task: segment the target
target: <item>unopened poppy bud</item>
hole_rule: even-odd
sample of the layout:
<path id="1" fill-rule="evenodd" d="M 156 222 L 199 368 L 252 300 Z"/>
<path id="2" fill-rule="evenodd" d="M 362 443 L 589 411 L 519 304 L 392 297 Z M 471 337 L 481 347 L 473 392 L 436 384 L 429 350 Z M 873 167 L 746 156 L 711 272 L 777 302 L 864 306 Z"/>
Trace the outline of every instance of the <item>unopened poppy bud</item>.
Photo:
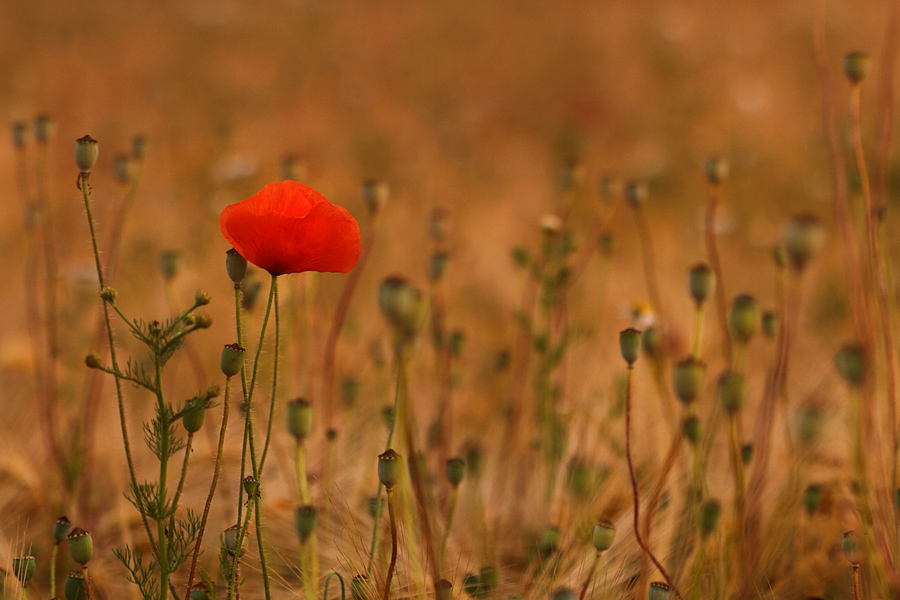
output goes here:
<path id="1" fill-rule="evenodd" d="M 652 357 L 657 358 L 661 356 L 662 352 L 663 343 L 661 330 L 657 327 L 651 325 L 644 330 L 642 337 L 642 352 Z"/>
<path id="2" fill-rule="evenodd" d="M 844 58 L 843 65 L 844 73 L 850 82 L 856 84 L 862 81 L 867 76 L 871 69 L 871 58 L 869 54 L 865 52 L 854 51 L 846 54 Z"/>
<path id="3" fill-rule="evenodd" d="M 821 435 L 824 424 L 824 415 L 819 407 L 812 405 L 808 405 L 801 408 L 798 417 L 798 425 L 800 442 L 806 445 L 812 444 L 818 440 Z"/>
<path id="4" fill-rule="evenodd" d="M 352 600 L 370 600 L 372 596 L 368 578 L 365 574 L 357 574 L 352 580 L 350 586 L 350 595 Z"/>
<path id="5" fill-rule="evenodd" d="M 380 483 L 389 491 L 395 486 L 399 479 L 401 464 L 400 455 L 392 449 L 389 449 L 377 457 L 378 461 L 377 471 Z"/>
<path id="6" fill-rule="evenodd" d="M 399 332 L 407 336 L 415 334 L 421 325 L 427 308 L 423 298 L 421 292 L 404 278 L 396 276 L 386 278 L 379 287 L 378 294 L 378 303 L 383 315 L 387 318 L 389 322 L 397 328 Z"/>
<path id="7" fill-rule="evenodd" d="M 835 357 L 835 365 L 838 372 L 845 382 L 852 387 L 860 387 L 866 378 L 866 360 L 865 351 L 861 346 L 854 344 L 849 344 L 842 347 L 837 353 Z"/>
<path id="8" fill-rule="evenodd" d="M 763 312 L 761 321 L 763 334 L 768 338 L 774 338 L 777 334 L 781 324 L 780 316 L 775 311 L 766 311 Z"/>
<path id="9" fill-rule="evenodd" d="M 755 297 L 746 294 L 736 297 L 732 303 L 729 321 L 730 328 L 736 340 L 743 343 L 747 343 L 756 331 L 759 323 L 759 312 Z"/>
<path id="10" fill-rule="evenodd" d="M 743 465 L 746 466 L 751 462 L 754 452 L 754 447 L 752 443 L 746 443 L 741 446 L 741 457 Z"/>
<path id="11" fill-rule="evenodd" d="M 361 193 L 362 199 L 370 214 L 375 214 L 379 213 L 386 203 L 389 195 L 389 186 L 382 180 L 370 179 L 363 182 Z"/>
<path id="12" fill-rule="evenodd" d="M 435 600 L 451 600 L 452 596 L 452 584 L 449 580 L 445 579 L 440 579 L 435 585 Z"/>
<path id="13" fill-rule="evenodd" d="M 456 488 L 460 485 L 464 478 L 465 472 L 465 463 L 463 459 L 456 457 L 448 460 L 446 466 L 446 474 L 448 481 L 452 487 Z"/>
<path id="14" fill-rule="evenodd" d="M 208 405 L 208 401 L 202 398 L 193 398 L 186 401 L 182 417 L 182 424 L 186 431 L 190 433 L 195 433 L 201 430 L 204 423 Z"/>
<path id="15" fill-rule="evenodd" d="M 87 600 L 88 598 L 86 583 L 85 581 L 83 571 L 69 573 L 66 578 L 63 587 L 66 600 Z"/>
<path id="16" fill-rule="evenodd" d="M 300 538 L 301 542 L 305 542 L 311 537 L 315 530 L 318 522 L 318 511 L 314 506 L 306 505 L 296 509 L 295 514 L 295 528 Z"/>
<path id="17" fill-rule="evenodd" d="M 36 117 L 33 124 L 33 128 L 35 139 L 38 143 L 45 143 L 55 134 L 56 124 L 49 115 L 43 114 Z"/>
<path id="18" fill-rule="evenodd" d="M 541 554 L 546 556 L 555 552 L 558 550 L 562 541 L 562 533 L 558 527 L 554 526 L 550 526 L 542 532 L 539 542 L 539 550 Z"/>
<path id="19" fill-rule="evenodd" d="M 102 360 L 99 354 L 94 352 L 88 354 L 85 358 L 85 363 L 87 367 L 93 369 L 102 367 Z"/>
<path id="20" fill-rule="evenodd" d="M 727 371 L 720 376 L 717 385 L 717 393 L 724 409 L 730 415 L 735 415 L 745 403 L 747 395 L 747 385 L 745 377 L 741 373 L 734 371 Z"/>
<path id="21" fill-rule="evenodd" d="M 206 582 L 200 581 L 191 586 L 190 596 L 190 600 L 210 600 L 215 596 L 210 594 L 210 590 Z"/>
<path id="22" fill-rule="evenodd" d="M 440 280 L 445 272 L 449 257 L 448 253 L 440 251 L 442 252 L 435 252 L 429 260 L 428 271 L 429 281 L 436 282 Z"/>
<path id="23" fill-rule="evenodd" d="M 723 183 L 728 176 L 730 171 L 730 166 L 727 160 L 721 157 L 711 157 L 706 162 L 704 168 L 706 176 L 709 182 L 716 185 Z"/>
<path id="24" fill-rule="evenodd" d="M 241 370 L 243 366 L 245 358 L 245 349 L 236 343 L 224 345 L 220 359 L 220 367 L 223 374 L 227 377 L 231 377 L 237 375 Z"/>
<path id="25" fill-rule="evenodd" d="M 312 431 L 313 425 L 313 408 L 310 402 L 303 398 L 298 398 L 288 402 L 287 413 L 287 427 L 290 434 L 294 437 L 298 443 L 306 439 Z"/>
<path id="26" fill-rule="evenodd" d="M 199 289 L 195 294 L 195 305 L 200 306 L 208 305 L 211 300 L 209 294 Z"/>
<path id="27" fill-rule="evenodd" d="M 442 243 L 448 234 L 449 230 L 449 215 L 446 209 L 438 207 L 431 211 L 428 222 L 428 231 L 431 238 L 434 243 L 438 244 Z"/>
<path id="28" fill-rule="evenodd" d="M 648 192 L 646 185 L 642 183 L 634 182 L 629 182 L 624 189 L 624 195 L 629 204 L 634 207 L 639 207 L 646 203 Z"/>
<path id="29" fill-rule="evenodd" d="M 817 484 L 809 484 L 804 492 L 803 501 L 804 507 L 808 515 L 812 515 L 817 510 L 821 503 L 823 495 L 823 492 L 821 486 Z"/>
<path id="30" fill-rule="evenodd" d="M 852 565 L 859 565 L 862 560 L 862 550 L 856 532 L 851 530 L 843 533 L 842 540 L 842 550 L 845 557 Z"/>
<path id="31" fill-rule="evenodd" d="M 259 489 L 260 484 L 257 478 L 251 475 L 245 477 L 242 481 L 242 486 L 244 491 L 248 496 L 253 497 L 257 496 Z"/>
<path id="32" fill-rule="evenodd" d="M 592 542 L 593 546 L 597 552 L 605 552 L 611 547 L 614 541 L 616 533 L 616 527 L 609 521 L 605 520 L 601 520 L 594 525 L 592 537 Z"/>
<path id="33" fill-rule="evenodd" d="M 810 214 L 796 216 L 788 221 L 783 230 L 782 241 L 786 255 L 791 265 L 798 270 L 802 270 L 808 263 L 820 253 L 824 245 L 825 237 L 825 231 L 818 218 Z"/>
<path id="34" fill-rule="evenodd" d="M 174 250 L 168 250 L 161 253 L 159 266 L 164 280 L 169 281 L 173 280 L 177 275 L 181 264 L 181 253 Z"/>
<path id="35" fill-rule="evenodd" d="M 577 600 L 577 596 L 575 592 L 570 588 L 566 587 L 559 587 L 554 590 L 551 595 L 551 600 Z"/>
<path id="36" fill-rule="evenodd" d="M 651 582 L 649 589 L 648 600 L 669 600 L 671 593 L 671 587 L 665 583 L 661 582 Z"/>
<path id="37" fill-rule="evenodd" d="M 641 332 L 633 328 L 629 328 L 620 332 L 619 339 L 621 355 L 628 365 L 632 367 L 640 355 L 641 347 Z"/>
<path id="38" fill-rule="evenodd" d="M 72 559 L 83 566 L 89 562 L 93 554 L 93 545 L 90 533 L 80 528 L 75 528 L 67 535 L 67 540 L 69 552 Z"/>
<path id="39" fill-rule="evenodd" d="M 114 287 L 107 286 L 101 289 L 100 294 L 101 299 L 111 304 L 115 304 L 117 297 L 117 291 Z"/>
<path id="40" fill-rule="evenodd" d="M 696 400 L 703 388 L 705 378 L 706 368 L 705 363 L 692 356 L 677 363 L 673 369 L 673 386 L 676 394 L 681 402 L 688 404 Z"/>
<path id="41" fill-rule="evenodd" d="M 698 516 L 698 524 L 700 531 L 702 537 L 706 537 L 716 530 L 720 520 L 722 509 L 720 502 L 714 499 L 707 499 L 700 504 Z"/>
<path id="42" fill-rule="evenodd" d="M 138 160 L 142 160 L 146 153 L 147 139 L 141 135 L 137 135 L 132 138 L 131 145 L 131 154 L 134 159 Z"/>
<path id="43" fill-rule="evenodd" d="M 82 173 L 86 173 L 90 171 L 96 163 L 99 153 L 99 143 L 88 135 L 86 135 L 76 140 L 75 159 L 76 165 Z"/>
<path id="44" fill-rule="evenodd" d="M 601 197 L 608 202 L 612 201 L 619 197 L 622 193 L 623 187 L 622 181 L 618 178 L 611 175 L 604 175 L 600 180 L 598 187 L 598 190 Z"/>
<path id="45" fill-rule="evenodd" d="M 29 582 L 34 576 L 36 568 L 35 560 L 34 556 L 27 555 L 29 556 L 18 556 L 13 558 L 12 561 L 13 573 L 18 580 L 23 586 Z"/>
<path id="46" fill-rule="evenodd" d="M 54 522 L 53 529 L 53 536 L 57 543 L 65 541 L 72 528 L 72 522 L 65 516 L 61 516 Z"/>
<path id="47" fill-rule="evenodd" d="M 227 552 L 233 555 L 237 551 L 238 541 L 239 525 L 235 524 L 223 531 L 221 535 L 222 546 L 227 550 Z"/>
<path id="48" fill-rule="evenodd" d="M 689 275 L 689 287 L 690 293 L 695 302 L 698 306 L 703 304 L 708 297 L 713 293 L 715 286 L 715 273 L 707 263 L 700 263 L 691 268 Z"/>
<path id="49" fill-rule="evenodd" d="M 248 267 L 248 261 L 233 248 L 231 248 L 226 253 L 226 272 L 234 284 L 240 284 L 246 275 Z"/>
<path id="50" fill-rule="evenodd" d="M 26 123 L 21 121 L 15 121 L 11 127 L 11 136 L 13 145 L 16 150 L 21 150 L 25 148 L 27 140 L 28 127 Z"/>
<path id="51" fill-rule="evenodd" d="M 687 415 L 682 422 L 682 432 L 687 441 L 692 445 L 696 445 L 701 440 L 702 434 L 702 426 L 699 417 L 696 415 Z"/>
<path id="52" fill-rule="evenodd" d="M 577 157 L 569 157 L 561 164 L 559 172 L 559 183 L 561 191 L 570 191 L 578 188 L 582 186 L 585 179 L 586 170 L 582 161 Z"/>

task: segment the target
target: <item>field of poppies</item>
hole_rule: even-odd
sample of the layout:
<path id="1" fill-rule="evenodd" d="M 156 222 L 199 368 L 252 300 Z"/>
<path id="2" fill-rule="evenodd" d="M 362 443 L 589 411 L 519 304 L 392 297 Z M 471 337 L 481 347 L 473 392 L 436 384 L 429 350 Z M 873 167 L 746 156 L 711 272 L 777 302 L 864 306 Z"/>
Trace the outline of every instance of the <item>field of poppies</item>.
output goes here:
<path id="1" fill-rule="evenodd" d="M 164 0 L 153 5 L 13 0 L 0 4 L 0 92 L 9 133 L 0 160 L 8 184 L 0 237 L 6 268 L 0 341 L 0 566 L 4 598 L 132 599 L 517 599 L 900 598 L 900 312 L 897 291 L 895 80 L 900 14 L 894 3 L 797 2 L 721 6 L 701 0 L 538 3 L 501 0 L 445 3 L 272 0 Z"/>

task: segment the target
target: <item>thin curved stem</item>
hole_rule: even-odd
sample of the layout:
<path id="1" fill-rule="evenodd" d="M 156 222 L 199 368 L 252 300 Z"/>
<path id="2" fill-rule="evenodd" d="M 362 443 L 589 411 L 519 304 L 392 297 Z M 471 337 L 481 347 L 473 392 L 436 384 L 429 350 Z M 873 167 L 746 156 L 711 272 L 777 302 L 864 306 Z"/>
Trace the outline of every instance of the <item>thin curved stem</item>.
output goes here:
<path id="1" fill-rule="evenodd" d="M 397 560 L 398 550 L 398 538 L 396 521 L 393 494 L 393 489 L 387 488 L 387 498 L 391 530 L 392 541 L 391 558 L 385 582 L 383 600 L 389 600 L 390 596 L 391 582 Z"/>

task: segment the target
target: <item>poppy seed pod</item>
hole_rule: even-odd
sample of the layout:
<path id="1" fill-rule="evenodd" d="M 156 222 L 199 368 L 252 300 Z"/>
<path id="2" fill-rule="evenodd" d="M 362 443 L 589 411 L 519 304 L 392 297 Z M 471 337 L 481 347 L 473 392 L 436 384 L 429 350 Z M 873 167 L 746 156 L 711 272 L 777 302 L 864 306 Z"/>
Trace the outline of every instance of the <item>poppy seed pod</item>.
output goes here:
<path id="1" fill-rule="evenodd" d="M 206 582 L 200 581 L 191 586 L 190 596 L 190 600 L 209 600 L 215 597 L 214 593 L 211 597 L 209 587 Z"/>
<path id="2" fill-rule="evenodd" d="M 26 584 L 33 578 L 36 569 L 36 565 L 34 556 L 29 555 L 25 556 L 17 556 L 12 559 L 12 567 L 13 573 L 18 581 L 24 586 Z"/>
<path id="3" fill-rule="evenodd" d="M 558 550 L 562 541 L 562 533 L 559 528 L 555 526 L 551 526 L 544 530 L 539 541 L 539 550 L 542 555 L 546 556 L 555 552 Z"/>
<path id="4" fill-rule="evenodd" d="M 63 586 L 65 598 L 67 600 L 87 600 L 88 598 L 86 583 L 82 572 L 72 572 L 67 575 Z"/>
<path id="5" fill-rule="evenodd" d="M 134 179 L 136 174 L 137 166 L 132 158 L 128 154 L 119 152 L 114 155 L 112 161 L 112 171 L 114 179 L 119 183 L 124 185 L 131 183 Z"/>
<path id="6" fill-rule="evenodd" d="M 662 334 L 659 328 L 651 325 L 642 333 L 642 352 L 650 357 L 657 358 L 661 356 L 663 343 Z"/>
<path id="7" fill-rule="evenodd" d="M 695 445 L 699 442 L 702 436 L 702 426 L 699 417 L 696 415 L 691 414 L 686 416 L 682 421 L 682 432 L 684 436 L 690 444 Z"/>
<path id="8" fill-rule="evenodd" d="M 53 526 L 53 536 L 57 543 L 65 541 L 72 528 L 72 522 L 65 516 L 60 516 L 55 522 Z"/>
<path id="9" fill-rule="evenodd" d="M 598 191 L 601 197 L 608 202 L 610 202 L 622 195 L 623 185 L 621 180 L 611 175 L 604 175 L 600 180 L 598 187 Z"/>
<path id="10" fill-rule="evenodd" d="M 56 124 L 50 116 L 45 114 L 43 114 L 36 117 L 33 123 L 33 130 L 35 139 L 37 142 L 42 144 L 47 142 L 54 135 L 56 128 Z"/>
<path id="11" fill-rule="evenodd" d="M 287 410 L 287 427 L 290 434 L 294 437 L 298 443 L 306 439 L 312 431 L 313 425 L 313 408 L 310 402 L 303 398 L 298 398 L 288 403 Z"/>
<path id="12" fill-rule="evenodd" d="M 186 431 L 190 433 L 196 433 L 201 429 L 204 423 L 208 405 L 206 399 L 200 398 L 193 398 L 186 401 L 182 416 L 182 424 Z"/>
<path id="13" fill-rule="evenodd" d="M 714 499 L 707 499 L 700 504 L 698 515 L 698 524 L 700 531 L 702 537 L 706 537 L 716 530 L 721 516 L 722 508 L 720 502 Z"/>
<path id="14" fill-rule="evenodd" d="M 861 563 L 863 554 L 860 546 L 859 539 L 855 531 L 850 530 L 842 534 L 842 550 L 845 557 L 851 564 L 855 566 Z"/>
<path id="15" fill-rule="evenodd" d="M 370 214 L 377 214 L 384 206 L 388 200 L 389 190 L 387 183 L 382 180 L 370 179 L 363 182 L 361 189 L 361 197 Z"/>
<path id="16" fill-rule="evenodd" d="M 633 328 L 629 328 L 620 332 L 619 339 L 621 355 L 628 365 L 632 367 L 640 355 L 641 347 L 641 332 Z"/>
<path id="17" fill-rule="evenodd" d="M 715 273 L 707 263 L 700 263 L 692 267 L 689 273 L 689 291 L 697 306 L 701 306 L 713 292 L 715 287 Z"/>
<path id="18" fill-rule="evenodd" d="M 703 388 L 705 377 L 706 367 L 705 363 L 692 356 L 677 363 L 673 369 L 673 386 L 676 394 L 683 404 L 689 404 L 695 400 L 699 395 Z"/>
<path id="19" fill-rule="evenodd" d="M 740 449 L 741 455 L 741 459 L 744 466 L 748 466 L 751 461 L 754 453 L 754 447 L 752 443 L 747 443 L 742 445 Z"/>
<path id="20" fill-rule="evenodd" d="M 479 584 L 481 589 L 481 593 L 487 596 L 491 595 L 491 593 L 499 584 L 499 572 L 496 567 L 490 566 L 484 566 L 480 569 L 479 576 Z"/>
<path id="21" fill-rule="evenodd" d="M 711 157 L 706 162 L 704 166 L 704 170 L 708 181 L 712 184 L 719 185 L 728 177 L 730 170 L 730 166 L 727 160 L 721 157 Z"/>
<path id="22" fill-rule="evenodd" d="M 823 491 L 820 485 L 816 484 L 809 484 L 804 492 L 803 501 L 804 507 L 808 515 L 812 515 L 817 510 L 821 503 L 823 496 Z"/>
<path id="23" fill-rule="evenodd" d="M 837 353 L 835 357 L 835 365 L 838 372 L 845 382 L 852 387 L 860 387 L 866 378 L 866 360 L 865 351 L 862 346 L 854 344 L 849 344 L 842 347 Z"/>
<path id="24" fill-rule="evenodd" d="M 67 535 L 67 542 L 70 555 L 74 561 L 84 566 L 89 562 L 93 554 L 93 545 L 90 533 L 80 528 L 75 528 Z"/>
<path id="25" fill-rule="evenodd" d="M 27 141 L 28 131 L 28 127 L 26 123 L 22 121 L 15 121 L 11 127 L 11 136 L 13 145 L 16 150 L 21 150 L 25 148 Z"/>
<path id="26" fill-rule="evenodd" d="M 400 455 L 392 449 L 389 449 L 378 456 L 377 472 L 380 483 L 390 492 L 399 480 L 401 464 Z"/>
<path id="27" fill-rule="evenodd" d="M 668 600 L 671 595 L 671 587 L 665 583 L 661 582 L 651 582 L 649 589 L 648 600 Z"/>
<path id="28" fill-rule="evenodd" d="M 554 590 L 551 595 L 551 600 L 577 600 L 577 596 L 575 592 L 570 588 L 566 587 L 559 587 Z"/>
<path id="29" fill-rule="evenodd" d="M 856 84 L 862 81 L 867 76 L 871 69 L 871 58 L 869 54 L 865 52 L 854 51 L 846 54 L 844 58 L 843 65 L 844 73 L 850 82 Z"/>
<path id="30" fill-rule="evenodd" d="M 473 573 L 467 573 L 463 579 L 463 591 L 470 596 L 476 596 L 479 592 L 479 576 Z"/>
<path id="31" fill-rule="evenodd" d="M 435 585 L 435 600 L 451 600 L 452 594 L 452 584 L 449 580 L 445 579 L 440 579 Z"/>
<path id="32" fill-rule="evenodd" d="M 757 303 L 754 297 L 746 294 L 737 297 L 733 300 L 729 320 L 730 329 L 736 340 L 743 343 L 747 343 L 756 331 L 759 323 L 759 313 Z"/>
<path id="33" fill-rule="evenodd" d="M 301 542 L 305 542 L 314 533 L 318 520 L 318 511 L 314 506 L 306 505 L 296 509 L 295 514 L 295 528 L 300 538 Z"/>
<path id="34" fill-rule="evenodd" d="M 389 322 L 404 336 L 414 335 L 419 329 L 424 319 L 427 308 L 421 292 L 406 279 L 399 276 L 392 276 L 385 279 L 378 288 L 378 303 L 382 313 Z"/>
<path id="35" fill-rule="evenodd" d="M 371 596 L 371 592 L 368 577 L 364 574 L 357 574 L 352 580 L 350 586 L 350 596 L 352 600 L 370 600 Z"/>
<path id="36" fill-rule="evenodd" d="M 226 270 L 227 274 L 234 284 L 240 284 L 245 277 L 248 269 L 248 262 L 236 249 L 232 248 L 226 251 Z"/>
<path id="37" fill-rule="evenodd" d="M 461 458 L 455 457 L 448 460 L 446 466 L 446 474 L 448 481 L 452 487 L 456 488 L 460 485 L 464 478 L 465 472 L 465 461 Z"/>
<path id="38" fill-rule="evenodd" d="M 82 173 L 89 173 L 96 163 L 99 153 L 99 142 L 88 135 L 86 135 L 76 140 L 75 159 L 76 165 Z"/>
<path id="39" fill-rule="evenodd" d="M 436 207 L 429 213 L 428 228 L 428 232 L 430 237 L 434 243 L 439 244 L 444 241 L 449 231 L 449 214 L 447 210 L 441 207 Z"/>
<path id="40" fill-rule="evenodd" d="M 592 543 L 597 552 L 606 552 L 612 545 L 616 535 L 616 527 L 610 521 L 602 520 L 596 523 L 593 529 L 592 538 Z"/>
<path id="41" fill-rule="evenodd" d="M 465 462 L 467 473 L 476 478 L 480 475 L 481 471 L 483 454 L 480 446 L 477 443 L 471 442 L 466 445 L 465 452 Z"/>
<path id="42" fill-rule="evenodd" d="M 559 173 L 559 181 L 560 189 L 564 192 L 573 190 L 582 186 L 586 177 L 585 168 L 583 162 L 577 157 L 572 156 L 564 160 L 560 166 Z"/>
<path id="43" fill-rule="evenodd" d="M 160 258 L 159 267 L 165 281 L 171 281 L 177 276 L 181 263 L 181 253 L 174 250 L 169 250 L 161 253 Z"/>
<path id="44" fill-rule="evenodd" d="M 798 436 L 801 443 L 805 445 L 810 445 L 817 441 L 821 435 L 824 424 L 824 416 L 822 411 L 819 407 L 812 405 L 807 405 L 800 408 L 798 416 Z"/>
<path id="45" fill-rule="evenodd" d="M 725 371 L 719 378 L 717 385 L 717 393 L 724 409 L 729 415 L 733 416 L 739 411 L 746 401 L 747 393 L 747 385 L 745 377 L 741 373 L 734 371 Z"/>
<path id="46" fill-rule="evenodd" d="M 244 363 L 246 350 L 236 343 L 224 345 L 220 358 L 220 367 L 223 374 L 227 377 L 232 377 L 240 373 Z"/>
<path id="47" fill-rule="evenodd" d="M 449 257 L 448 253 L 441 251 L 440 252 L 436 252 L 431 255 L 428 266 L 428 277 L 431 282 L 436 282 L 440 280 L 445 272 Z"/>
<path id="48" fill-rule="evenodd" d="M 788 221 L 784 227 L 782 235 L 782 241 L 787 258 L 791 265 L 799 271 L 803 269 L 808 263 L 820 253 L 824 245 L 825 237 L 825 231 L 818 218 L 810 214 L 805 214 L 794 217 Z"/>
<path id="49" fill-rule="evenodd" d="M 260 485 L 258 479 L 251 475 L 247 475 L 242 481 L 242 486 L 244 491 L 248 496 L 253 497 L 258 495 Z"/>
<path id="50" fill-rule="evenodd" d="M 775 311 L 764 311 L 761 319 L 762 331 L 765 336 L 770 339 L 774 338 L 777 334 L 780 328 L 781 322 L 780 316 Z"/>
<path id="51" fill-rule="evenodd" d="M 642 183 L 634 182 L 630 182 L 624 186 L 624 195 L 629 204 L 634 207 L 639 207 L 646 203 L 648 192 L 646 185 Z"/>

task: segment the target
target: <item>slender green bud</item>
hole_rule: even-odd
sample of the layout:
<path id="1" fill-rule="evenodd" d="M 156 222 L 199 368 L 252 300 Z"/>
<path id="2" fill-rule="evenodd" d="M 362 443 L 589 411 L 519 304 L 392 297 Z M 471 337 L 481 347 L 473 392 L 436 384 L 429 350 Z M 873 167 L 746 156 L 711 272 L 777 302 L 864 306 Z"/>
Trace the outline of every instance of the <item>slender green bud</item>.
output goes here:
<path id="1" fill-rule="evenodd" d="M 858 536 L 854 530 L 843 533 L 842 540 L 842 550 L 846 559 L 853 565 L 859 565 L 862 560 L 863 555 Z"/>
<path id="2" fill-rule="evenodd" d="M 820 253 L 824 245 L 825 237 L 825 231 L 818 218 L 810 214 L 804 214 L 794 217 L 786 223 L 782 236 L 782 241 L 788 261 L 797 271 L 801 270 Z"/>
<path id="3" fill-rule="evenodd" d="M 720 502 L 714 499 L 707 499 L 700 504 L 698 518 L 698 525 L 702 536 L 706 537 L 716 530 L 720 520 L 722 509 Z"/>
<path id="4" fill-rule="evenodd" d="M 182 424 L 186 431 L 190 433 L 195 433 L 202 429 L 204 423 L 208 405 L 208 398 L 197 397 L 186 400 L 182 416 Z"/>
<path id="5" fill-rule="evenodd" d="M 602 520 L 596 523 L 593 529 L 592 539 L 592 543 L 597 552 L 605 552 L 611 547 L 614 541 L 616 533 L 616 527 L 610 521 Z"/>
<path id="6" fill-rule="evenodd" d="M 735 298 L 732 303 L 729 322 L 731 330 L 736 340 L 743 343 L 747 343 L 756 331 L 759 323 L 759 313 L 757 303 L 754 297 L 749 295 L 744 294 Z"/>
<path id="7" fill-rule="evenodd" d="M 55 522 L 53 526 L 53 536 L 57 543 L 65 541 L 72 528 L 72 522 L 65 516 L 60 516 Z"/>
<path id="8" fill-rule="evenodd" d="M 294 437 L 297 442 L 302 442 L 311 434 L 313 426 L 313 408 L 310 402 L 303 398 L 298 398 L 288 403 L 287 410 L 287 427 L 290 434 Z"/>
<path id="9" fill-rule="evenodd" d="M 361 197 L 369 212 L 372 215 L 379 213 L 387 202 L 389 195 L 389 186 L 382 180 L 371 179 L 364 181 L 361 190 Z"/>
<path id="10" fill-rule="evenodd" d="M 76 140 L 75 159 L 76 165 L 82 173 L 89 173 L 96 163 L 99 153 L 99 146 L 98 141 L 92 138 L 88 134 Z"/>
<path id="11" fill-rule="evenodd" d="M 230 248 L 226 253 L 226 270 L 227 274 L 234 284 L 238 284 L 242 282 L 246 275 L 248 267 L 248 261 L 233 248 Z"/>
<path id="12" fill-rule="evenodd" d="M 368 578 L 365 574 L 357 574 L 352 580 L 350 586 L 350 595 L 352 600 L 371 600 L 372 596 Z"/>
<path id="13" fill-rule="evenodd" d="M 704 170 L 709 183 L 717 185 L 723 183 L 728 176 L 730 171 L 730 166 L 727 160 L 721 157 L 712 157 L 706 161 Z"/>
<path id="14" fill-rule="evenodd" d="M 804 507 L 808 515 L 812 515 L 817 510 L 821 503 L 823 496 L 823 491 L 821 486 L 817 484 L 809 484 L 804 492 L 803 501 Z"/>
<path id="15" fill-rule="evenodd" d="M 13 573 L 18 580 L 23 586 L 29 582 L 34 576 L 36 568 L 35 557 L 30 555 L 13 557 L 12 561 Z"/>
<path id="16" fill-rule="evenodd" d="M 621 355 L 628 365 L 632 367 L 640 355 L 641 347 L 641 332 L 631 327 L 620 332 L 619 339 Z"/>
<path id="17" fill-rule="evenodd" d="M 377 471 L 380 483 L 390 492 L 399 480 L 401 464 L 400 455 L 392 449 L 389 449 L 378 456 L 378 462 Z"/>
<path id="18" fill-rule="evenodd" d="M 642 183 L 630 182 L 624 187 L 624 195 L 629 204 L 634 207 L 639 207 L 646 203 L 648 193 L 646 185 Z"/>
<path id="19" fill-rule="evenodd" d="M 199 312 L 194 314 L 194 324 L 197 329 L 206 329 L 212 326 L 212 320 L 211 316 L 207 313 L 203 312 Z"/>
<path id="20" fill-rule="evenodd" d="M 68 547 L 71 558 L 76 562 L 84 566 L 89 562 L 93 554 L 93 545 L 90 533 L 80 528 L 75 528 L 68 534 L 67 539 Z"/>
<path id="21" fill-rule="evenodd" d="M 665 583 L 661 582 L 651 582 L 649 590 L 648 600 L 669 600 L 673 589 Z"/>
<path id="22" fill-rule="evenodd" d="M 315 530 L 318 520 L 318 510 L 312 506 L 306 505 L 298 508 L 295 512 L 295 528 L 300 538 L 301 542 L 305 542 L 311 537 Z"/>
<path id="23" fill-rule="evenodd" d="M 223 374 L 227 377 L 232 377 L 240 373 L 244 363 L 246 350 L 236 343 L 224 345 L 220 359 L 220 367 Z"/>
<path id="24" fill-rule="evenodd" d="M 715 273 L 707 263 L 700 263 L 692 267 L 689 273 L 689 290 L 692 297 L 698 306 L 702 305 L 709 297 L 713 292 L 715 288 Z"/>
<path id="25" fill-rule="evenodd" d="M 845 75 L 851 83 L 858 84 L 867 76 L 871 69 L 871 58 L 869 54 L 865 52 L 854 51 L 846 54 L 844 58 L 843 67 Z"/>
<path id="26" fill-rule="evenodd" d="M 703 388 L 705 379 L 706 367 L 705 363 L 692 356 L 677 363 L 673 369 L 673 386 L 676 394 L 680 401 L 687 405 L 696 400 Z"/>
<path id="27" fill-rule="evenodd" d="M 210 295 L 202 290 L 198 290 L 195 294 L 195 304 L 198 306 L 204 306 L 209 304 L 211 300 Z"/>
<path id="28" fill-rule="evenodd" d="M 260 484 L 257 478 L 251 475 L 247 475 L 242 481 L 242 486 L 245 493 L 250 497 L 254 497 L 258 496 Z"/>
<path id="29" fill-rule="evenodd" d="M 865 381 L 867 369 L 866 353 L 862 346 L 855 344 L 847 344 L 838 351 L 835 357 L 835 364 L 838 372 L 845 382 L 852 387 L 860 387 Z"/>
<path id="30" fill-rule="evenodd" d="M 447 460 L 446 470 L 446 474 L 448 481 L 452 487 L 456 488 L 460 485 L 464 478 L 465 472 L 465 461 L 461 458 L 455 457 Z"/>
<path id="31" fill-rule="evenodd" d="M 88 600 L 87 588 L 83 572 L 78 571 L 67 574 L 64 584 L 64 594 L 66 600 Z"/>
<path id="32" fill-rule="evenodd" d="M 748 391 L 745 377 L 741 373 L 734 371 L 726 371 L 720 377 L 717 384 L 717 393 L 721 402 L 723 407 L 729 415 L 734 416 L 742 407 L 746 401 Z"/>

